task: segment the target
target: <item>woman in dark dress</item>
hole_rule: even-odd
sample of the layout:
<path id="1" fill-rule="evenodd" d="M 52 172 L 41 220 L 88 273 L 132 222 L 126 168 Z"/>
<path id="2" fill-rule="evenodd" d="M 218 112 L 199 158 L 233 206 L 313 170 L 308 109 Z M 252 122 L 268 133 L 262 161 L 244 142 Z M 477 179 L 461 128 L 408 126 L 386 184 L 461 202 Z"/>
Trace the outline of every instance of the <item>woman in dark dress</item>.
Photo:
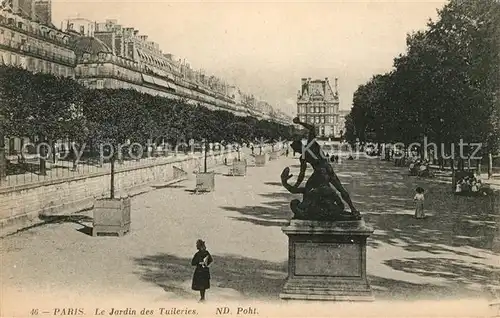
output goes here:
<path id="1" fill-rule="evenodd" d="M 192 289 L 200 292 L 200 302 L 205 301 L 205 291 L 210 288 L 210 276 L 209 265 L 213 262 L 213 258 L 207 250 L 205 244 L 203 240 L 199 239 L 196 243 L 196 247 L 198 251 L 194 256 L 192 260 L 191 264 L 196 267 L 193 277 L 192 284 Z"/>

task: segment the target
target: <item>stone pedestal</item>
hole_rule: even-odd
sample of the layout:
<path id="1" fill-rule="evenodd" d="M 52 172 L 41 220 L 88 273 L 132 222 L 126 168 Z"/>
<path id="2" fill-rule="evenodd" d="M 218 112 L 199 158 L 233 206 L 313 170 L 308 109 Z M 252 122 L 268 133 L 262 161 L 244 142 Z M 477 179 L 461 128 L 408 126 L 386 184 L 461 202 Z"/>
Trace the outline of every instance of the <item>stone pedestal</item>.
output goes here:
<path id="1" fill-rule="evenodd" d="M 209 192 L 214 191 L 215 187 L 215 174 L 214 172 L 210 172 L 202 173 L 204 172 L 199 172 L 196 176 L 196 185 L 195 192 Z"/>
<path id="2" fill-rule="evenodd" d="M 230 174 L 233 176 L 245 176 L 247 171 L 247 162 L 244 158 L 244 160 L 238 161 L 233 161 L 233 164 L 231 169 L 230 170 Z"/>
<path id="3" fill-rule="evenodd" d="M 122 237 L 125 233 L 130 231 L 130 227 L 131 219 L 130 215 L 131 211 L 131 199 L 127 195 L 127 197 L 112 199 L 103 199 L 96 202 L 94 206 L 93 217 L 93 228 L 92 235 L 96 237 L 98 233 L 114 233 Z"/>
<path id="4" fill-rule="evenodd" d="M 0 145 L 0 181 L 6 179 L 7 164 L 6 161 L 5 153 L 5 149 Z"/>
<path id="5" fill-rule="evenodd" d="M 265 166 L 266 162 L 266 155 L 264 154 L 260 155 L 255 155 L 255 164 L 258 168 L 259 167 Z"/>
<path id="6" fill-rule="evenodd" d="M 289 244 L 288 277 L 279 298 L 286 300 L 318 300 L 341 301 L 374 301 L 366 273 L 366 239 L 373 233 L 373 229 L 367 226 L 363 220 L 357 221 L 345 221 L 333 222 L 292 220 L 289 225 L 282 228 L 283 232 L 289 237 Z"/>

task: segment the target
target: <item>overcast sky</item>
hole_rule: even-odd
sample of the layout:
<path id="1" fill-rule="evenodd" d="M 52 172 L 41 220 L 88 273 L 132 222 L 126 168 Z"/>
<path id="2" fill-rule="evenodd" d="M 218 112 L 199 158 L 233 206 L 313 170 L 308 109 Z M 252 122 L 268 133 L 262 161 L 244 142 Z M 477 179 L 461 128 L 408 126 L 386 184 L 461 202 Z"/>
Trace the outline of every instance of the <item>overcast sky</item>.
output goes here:
<path id="1" fill-rule="evenodd" d="M 62 20 L 76 15 L 96 21 L 116 18 L 121 25 L 134 27 L 159 44 L 164 53 L 171 53 L 190 62 L 194 69 L 203 68 L 206 72 L 219 76 L 290 114 L 294 114 L 296 110 L 296 97 L 302 76 L 317 79 L 330 78 L 332 83 L 336 76 L 339 80 L 340 109 L 351 108 L 353 93 L 359 85 L 365 83 L 373 74 L 385 72 L 391 69 L 394 57 L 405 51 L 406 33 L 425 28 L 429 18 L 436 19 L 436 9 L 442 8 L 446 1 L 324 1 L 320 2 L 264 1 L 203 1 L 127 1 L 53 0 L 53 23 L 60 28 Z"/>

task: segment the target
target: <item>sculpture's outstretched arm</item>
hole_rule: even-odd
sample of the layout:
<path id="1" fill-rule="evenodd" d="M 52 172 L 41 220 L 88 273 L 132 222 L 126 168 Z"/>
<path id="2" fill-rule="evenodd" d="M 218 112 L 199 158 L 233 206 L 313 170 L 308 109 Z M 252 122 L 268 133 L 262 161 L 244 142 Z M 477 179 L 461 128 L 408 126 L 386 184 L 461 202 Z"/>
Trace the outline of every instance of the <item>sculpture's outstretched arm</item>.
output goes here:
<path id="1" fill-rule="evenodd" d="M 290 170 L 288 167 L 284 169 L 281 175 L 281 180 L 282 184 L 290 193 L 295 194 L 301 194 L 305 193 L 305 188 L 303 187 L 291 186 L 293 185 L 288 184 L 288 181 L 293 175 L 290 174 Z"/>

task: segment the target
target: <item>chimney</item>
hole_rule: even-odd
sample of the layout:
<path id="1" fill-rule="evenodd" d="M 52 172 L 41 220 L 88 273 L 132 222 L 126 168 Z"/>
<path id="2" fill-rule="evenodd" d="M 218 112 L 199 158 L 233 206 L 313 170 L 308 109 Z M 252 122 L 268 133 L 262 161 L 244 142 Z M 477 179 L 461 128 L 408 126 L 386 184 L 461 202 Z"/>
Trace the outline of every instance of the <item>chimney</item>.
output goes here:
<path id="1" fill-rule="evenodd" d="M 338 95 L 338 78 L 335 78 L 335 95 Z"/>
<path id="2" fill-rule="evenodd" d="M 302 77 L 301 82 L 302 85 L 306 84 L 307 80 L 307 78 L 303 78 Z"/>
<path id="3" fill-rule="evenodd" d="M 328 77 L 325 77 L 325 82 L 328 83 L 329 81 Z"/>

